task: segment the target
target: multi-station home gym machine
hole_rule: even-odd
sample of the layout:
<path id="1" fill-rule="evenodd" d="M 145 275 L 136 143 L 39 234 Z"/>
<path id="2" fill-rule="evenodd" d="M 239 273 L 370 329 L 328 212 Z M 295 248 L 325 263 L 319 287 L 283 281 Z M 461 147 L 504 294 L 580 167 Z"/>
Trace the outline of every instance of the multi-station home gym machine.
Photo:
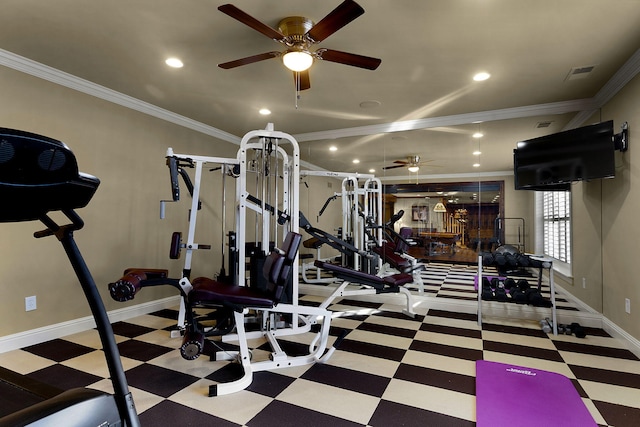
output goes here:
<path id="1" fill-rule="evenodd" d="M 341 191 L 328 198 L 318 215 L 322 215 L 332 201 L 340 199 L 342 220 L 340 228 L 335 240 L 339 245 L 329 245 L 339 250 L 343 247 L 349 249 L 340 252 L 341 264 L 359 270 L 367 272 L 375 272 L 380 268 L 381 262 L 378 257 L 372 256 L 371 248 L 382 240 L 382 233 L 380 229 L 365 230 L 371 224 L 381 226 L 382 197 L 380 180 L 371 175 L 358 175 L 337 172 L 304 170 L 299 173 L 304 177 L 311 176 L 319 177 L 342 178 Z M 327 283 L 331 280 L 322 279 L 320 269 L 314 266 L 312 262 L 305 262 L 301 265 L 303 280 L 307 283 Z M 321 259 L 321 248 L 326 242 L 315 237 L 304 242 L 305 247 L 316 249 L 316 259 Z M 310 224 L 303 215 L 301 220 Z M 315 273 L 313 277 L 309 275 L 308 271 Z"/>
<path id="2" fill-rule="evenodd" d="M 15 373 L 9 381 L 0 375 L 0 383 L 10 384 L 2 390 L 11 390 L 12 400 L 17 401 L 23 397 L 25 402 L 33 400 L 35 396 L 44 398 L 38 403 L 7 415 L 1 411 L 0 426 L 14 427 L 21 426 L 79 426 L 132 427 L 140 425 L 132 396 L 129 390 L 110 322 L 94 280 L 74 240 L 74 232 L 83 228 L 84 222 L 74 210 L 87 206 L 101 182 L 97 178 L 79 172 L 75 156 L 65 144 L 57 140 L 26 132 L 0 128 L 0 198 L 3 202 L 0 208 L 0 222 L 16 222 L 40 220 L 46 228 L 33 234 L 36 238 L 55 237 L 60 241 L 71 263 L 90 308 L 100 337 L 114 392 L 109 394 L 96 390 L 82 388 L 67 390 L 46 398 L 39 391 L 26 388 Z M 64 217 L 65 225 L 59 225 L 49 213 L 60 211 Z M 34 379 L 26 384 L 33 387 Z"/>
<path id="3" fill-rule="evenodd" d="M 327 288 L 332 289 L 327 299 L 320 306 L 327 307 L 338 297 L 371 295 L 387 293 L 402 293 L 406 299 L 406 309 L 402 311 L 409 316 L 414 317 L 412 294 L 403 286 L 410 283 L 416 283 L 421 292 L 423 288 L 419 268 L 415 259 L 406 254 L 396 251 L 396 246 L 384 241 L 392 234 L 402 239 L 393 229 L 393 223 L 383 224 L 382 186 L 379 179 L 371 175 L 357 175 L 346 173 L 323 171 L 301 171 L 302 176 L 321 176 L 342 179 L 341 192 L 330 197 L 320 211 L 323 212 L 331 201 L 340 198 L 342 207 L 342 226 L 340 235 L 336 236 L 315 227 L 302 215 L 300 227 L 312 236 L 307 247 L 316 249 L 316 258 L 314 262 L 305 261 L 302 266 L 304 282 L 311 285 L 304 285 L 304 293 L 326 295 Z M 319 252 L 324 244 L 341 252 L 341 261 L 337 263 L 321 257 Z M 318 287 L 313 284 L 328 283 L 336 280 L 321 278 L 321 271 L 329 272 L 343 281 L 332 288 L 326 286 Z M 403 269 L 398 269 L 397 258 L 402 258 Z M 309 276 L 308 271 L 316 271 L 315 278 Z"/>
<path id="4" fill-rule="evenodd" d="M 271 123 L 266 130 L 251 131 L 242 138 L 236 159 L 211 158 L 168 152 L 167 159 L 171 172 L 172 190 L 176 195 L 179 175 L 185 178 L 187 168 L 195 168 L 195 177 L 192 184 L 186 184 L 192 196 L 188 235 L 185 242 L 174 232 L 171 254 L 178 254 L 182 248 L 186 252 L 185 266 L 179 279 L 169 279 L 167 270 L 128 268 L 123 277 L 109 285 L 113 299 L 124 301 L 132 299 L 139 290 L 147 286 L 169 285 L 178 289 L 182 296 L 179 325 L 184 327 L 184 337 L 180 351 L 185 359 L 195 359 L 205 350 L 205 341 L 216 347 L 216 342 L 206 337 L 219 336 L 222 342 L 238 344 L 239 351 L 222 350 L 209 355 L 214 360 L 235 360 L 241 364 L 244 372 L 240 379 L 210 386 L 209 396 L 227 394 L 244 389 L 252 382 L 252 372 L 304 365 L 327 360 L 335 349 L 328 344 L 331 313 L 326 308 L 305 306 L 298 303 L 298 247 L 300 242 L 299 227 L 299 148 L 296 140 L 286 133 L 274 131 Z M 191 255 L 202 246 L 195 241 L 196 222 L 201 196 L 200 187 L 203 169 L 214 165 L 231 170 L 235 180 L 235 239 L 230 239 L 228 276 L 216 279 L 204 277 L 191 278 Z M 288 356 L 277 339 L 313 332 L 307 355 Z M 268 360 L 253 360 L 248 341 L 262 338 L 272 346 Z M 215 309 L 217 324 L 211 328 L 207 322 L 211 317 L 196 315 L 195 309 Z M 244 326 L 248 320 L 259 324 L 259 330 L 247 331 Z"/>

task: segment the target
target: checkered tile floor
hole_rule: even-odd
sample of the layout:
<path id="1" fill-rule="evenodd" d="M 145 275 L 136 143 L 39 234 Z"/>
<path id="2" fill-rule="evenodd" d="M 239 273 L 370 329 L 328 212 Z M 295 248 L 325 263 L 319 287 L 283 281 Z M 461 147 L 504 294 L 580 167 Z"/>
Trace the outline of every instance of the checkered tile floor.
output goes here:
<path id="1" fill-rule="evenodd" d="M 623 343 L 609 336 L 602 330 L 586 328 L 587 337 L 582 339 L 566 335 L 552 336 L 542 332 L 537 322 L 485 320 L 481 329 L 475 315 L 416 308 L 420 315 L 413 319 L 401 315 L 399 306 L 343 299 L 329 307 L 335 314 L 330 331 L 333 339 L 346 330 L 347 335 L 328 363 L 256 373 L 249 389 L 230 395 L 207 398 L 208 385 L 237 376 L 236 365 L 211 361 L 202 356 L 194 361 L 183 360 L 177 351 L 181 340 L 170 338 L 169 330 L 174 326 L 178 311 L 166 310 L 113 324 L 127 376 L 143 426 L 197 426 L 208 425 L 231 426 L 475 426 L 475 361 L 480 359 L 557 372 L 570 378 L 597 423 L 603 426 L 640 426 L 640 360 L 625 348 Z M 96 331 L 88 331 L 0 355 L 0 365 L 62 389 L 83 386 L 108 390 L 110 386 Z M 447 275 L 442 292 L 459 292 L 456 273 Z M 321 297 L 306 296 L 300 299 L 304 304 L 318 304 Z M 519 396 L 505 396 L 505 404 L 517 404 Z M 471 270 L 459 273 L 464 287 Z M 539 408 L 544 409 L 544 396 L 540 396 Z M 254 350 L 254 357 L 260 357 L 260 350 Z M 523 413 L 523 418 L 536 415 Z"/>

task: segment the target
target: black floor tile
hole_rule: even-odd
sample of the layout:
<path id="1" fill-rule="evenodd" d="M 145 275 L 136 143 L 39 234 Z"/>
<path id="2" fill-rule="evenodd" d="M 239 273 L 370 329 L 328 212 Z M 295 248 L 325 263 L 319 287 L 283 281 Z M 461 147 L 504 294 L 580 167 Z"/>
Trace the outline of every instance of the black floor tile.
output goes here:
<path id="1" fill-rule="evenodd" d="M 362 425 L 354 422 L 304 408 L 282 402 L 276 400 L 272 402 L 256 416 L 246 424 L 249 427 L 344 427 L 363 427 Z"/>
<path id="2" fill-rule="evenodd" d="M 170 309 L 163 309 L 149 314 L 164 318 L 174 320 L 177 322 L 179 312 L 178 310 Z"/>
<path id="3" fill-rule="evenodd" d="M 81 387 L 85 387 L 104 378 L 84 372 L 59 364 L 56 364 L 28 374 L 28 376 L 38 381 L 45 383 L 62 390 L 66 390 Z"/>
<path id="4" fill-rule="evenodd" d="M 376 409 L 368 425 L 372 427 L 388 427 L 393 426 L 416 427 L 475 427 L 475 422 L 470 421 L 453 417 L 443 414 L 433 412 L 393 402 L 382 400 Z"/>
<path id="5" fill-rule="evenodd" d="M 420 323 L 424 321 L 425 316 L 416 314 L 414 318 L 410 318 L 402 312 L 392 311 L 380 311 L 372 314 L 371 316 L 376 317 L 381 317 L 398 319 L 403 320 L 411 320 Z"/>
<path id="6" fill-rule="evenodd" d="M 516 335 L 546 338 L 549 336 L 540 329 L 536 329 L 523 327 L 518 327 L 506 325 L 502 325 L 483 322 L 482 327 L 483 330 L 487 331 L 504 333 L 508 333 Z"/>
<path id="7" fill-rule="evenodd" d="M 240 425 L 218 417 L 166 400 L 165 400 L 142 413 L 139 417 L 141 425 L 145 427 L 165 426 L 196 427 L 212 426 L 221 427 L 239 427 Z"/>
<path id="8" fill-rule="evenodd" d="M 23 350 L 47 359 L 60 362 L 86 354 L 96 350 L 96 349 L 61 339 L 55 339 L 39 344 L 38 344 L 23 348 Z"/>
<path id="9" fill-rule="evenodd" d="M 395 327 L 385 325 L 381 325 L 374 323 L 364 322 L 355 329 L 366 331 L 378 333 L 386 335 L 393 336 L 408 338 L 413 339 L 417 331 L 411 329 L 407 329 Z"/>
<path id="10" fill-rule="evenodd" d="M 476 383 L 475 378 L 466 375 L 442 371 L 434 369 L 405 364 L 401 364 L 395 373 L 394 378 L 400 379 L 412 382 L 454 391 L 471 395 L 475 395 L 475 391 Z"/>
<path id="11" fill-rule="evenodd" d="M 339 347 L 340 350 L 375 357 L 396 361 L 401 361 L 405 354 L 406 350 L 402 349 L 375 344 L 352 340 L 347 338 L 342 341 Z"/>
<path id="12" fill-rule="evenodd" d="M 132 339 L 132 340 L 123 341 L 117 345 L 121 356 L 145 362 L 172 351 L 178 351 L 171 348 Z"/>
<path id="13" fill-rule="evenodd" d="M 233 362 L 229 362 L 219 369 L 204 378 L 220 383 L 224 383 L 233 381 L 242 377 L 244 373 L 243 367 L 238 363 Z"/>
<path id="14" fill-rule="evenodd" d="M 442 325 L 433 324 L 429 323 L 423 323 L 420 328 L 421 332 L 422 331 L 445 334 L 449 335 L 465 337 L 479 339 L 482 337 L 481 331 L 473 329 L 461 328 Z"/>
<path id="15" fill-rule="evenodd" d="M 490 351 L 540 359 L 564 363 L 564 361 L 558 352 L 559 351 L 553 350 L 519 345 L 485 340 L 483 342 L 483 349 L 486 351 Z"/>
<path id="16" fill-rule="evenodd" d="M 118 335 L 130 338 L 134 338 L 141 335 L 154 331 L 153 328 L 146 327 L 126 322 L 117 322 L 112 324 L 112 328 L 115 335 Z"/>
<path id="17" fill-rule="evenodd" d="M 278 395 L 294 382 L 295 378 L 279 374 L 277 372 L 263 371 L 253 373 L 253 381 L 247 389 L 248 390 L 256 393 L 274 398 Z"/>
<path id="18" fill-rule="evenodd" d="M 573 342 L 563 341 L 554 341 L 554 345 L 558 350 L 599 356 L 610 357 L 638 361 L 640 359 L 627 349 L 614 348 Z"/>
<path id="19" fill-rule="evenodd" d="M 453 312 L 441 310 L 433 309 L 429 309 L 428 316 L 438 317 L 445 318 L 462 320 L 466 320 L 470 321 L 477 322 L 477 315 L 468 313 Z"/>
<path id="20" fill-rule="evenodd" d="M 301 378 L 312 381 L 377 397 L 381 397 L 389 384 L 390 379 L 380 376 L 325 364 L 315 364 L 304 373 Z"/>
<path id="21" fill-rule="evenodd" d="M 596 401 L 592 401 L 608 425 L 618 427 L 636 427 L 640 425 L 640 409 L 606 402 Z"/>
<path id="22" fill-rule="evenodd" d="M 569 365 L 569 367 L 576 377 L 578 379 L 585 380 L 624 387 L 635 388 L 640 388 L 640 374 L 607 370 L 583 366 Z"/>
<path id="23" fill-rule="evenodd" d="M 480 350 L 459 347 L 436 343 L 414 340 L 410 346 L 411 350 L 419 351 L 429 353 L 472 361 L 483 360 L 483 352 Z"/>
<path id="24" fill-rule="evenodd" d="M 125 372 L 129 385 L 166 398 L 199 380 L 200 378 L 164 368 L 144 363 Z"/>

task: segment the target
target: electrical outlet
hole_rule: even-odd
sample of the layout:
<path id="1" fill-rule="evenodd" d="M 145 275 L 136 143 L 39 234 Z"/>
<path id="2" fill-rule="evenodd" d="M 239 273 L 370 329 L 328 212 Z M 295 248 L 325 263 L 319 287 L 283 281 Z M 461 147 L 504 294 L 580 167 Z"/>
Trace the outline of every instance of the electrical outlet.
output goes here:
<path id="1" fill-rule="evenodd" d="M 628 314 L 630 314 L 630 300 L 629 298 L 625 298 L 625 312 Z"/>
<path id="2" fill-rule="evenodd" d="M 28 296 L 30 297 L 25 297 L 25 311 L 32 311 L 37 309 L 37 303 L 36 296 Z"/>

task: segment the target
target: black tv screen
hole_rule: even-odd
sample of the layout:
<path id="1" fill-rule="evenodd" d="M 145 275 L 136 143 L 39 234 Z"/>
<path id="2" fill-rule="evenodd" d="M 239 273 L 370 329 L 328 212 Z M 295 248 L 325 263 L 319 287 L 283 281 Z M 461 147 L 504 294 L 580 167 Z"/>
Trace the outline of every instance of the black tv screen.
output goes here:
<path id="1" fill-rule="evenodd" d="M 613 120 L 528 140 L 519 142 L 514 152 L 514 163 L 515 189 L 544 190 L 569 190 L 571 183 L 576 181 L 615 177 Z"/>

